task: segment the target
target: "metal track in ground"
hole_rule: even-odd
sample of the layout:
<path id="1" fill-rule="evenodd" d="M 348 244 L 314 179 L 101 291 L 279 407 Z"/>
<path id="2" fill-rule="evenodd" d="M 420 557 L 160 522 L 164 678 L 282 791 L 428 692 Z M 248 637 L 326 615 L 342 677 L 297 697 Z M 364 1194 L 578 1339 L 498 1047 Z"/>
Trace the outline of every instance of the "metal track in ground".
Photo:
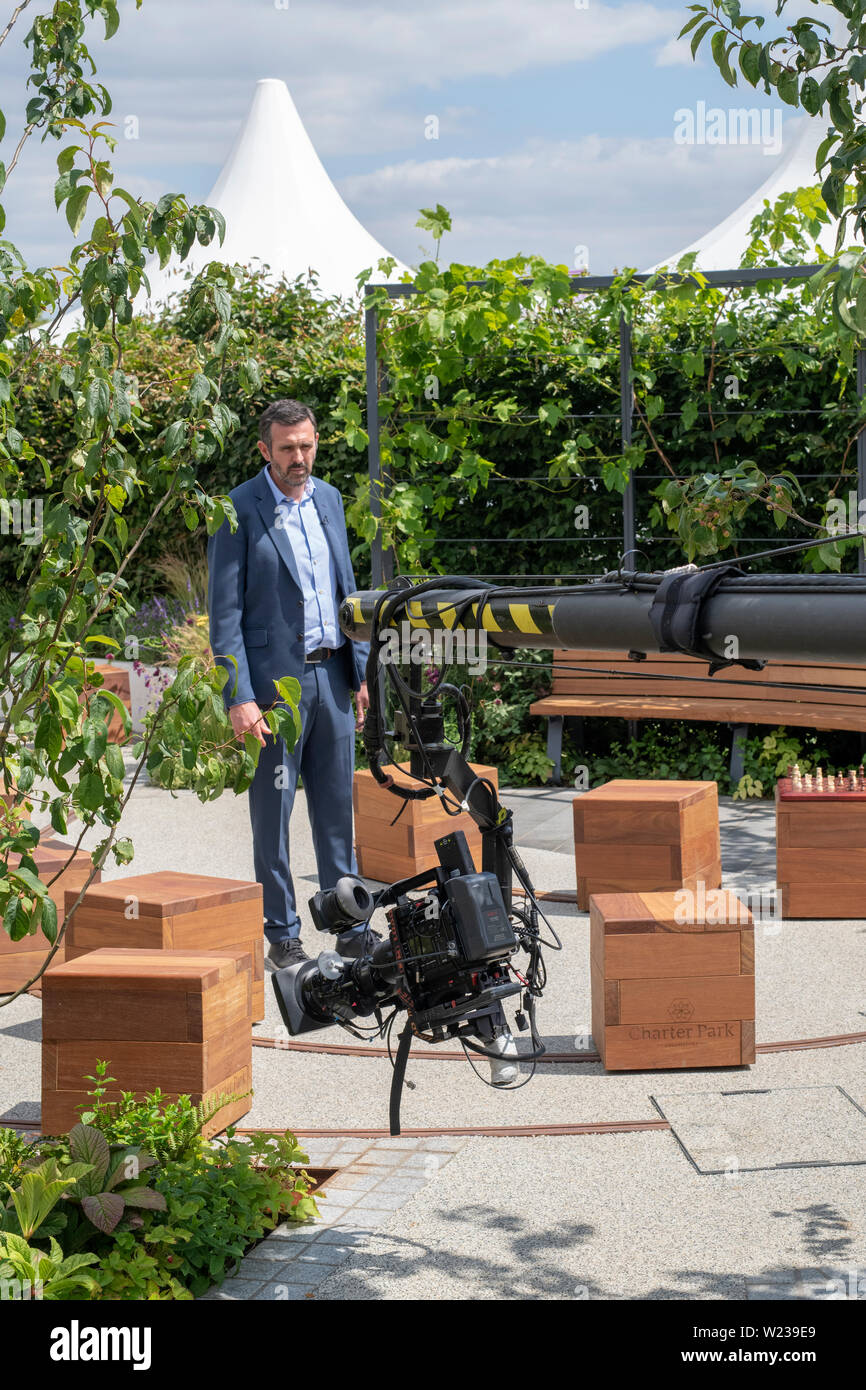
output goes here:
<path id="1" fill-rule="evenodd" d="M 388 1057 L 388 1049 L 384 1046 L 314 1042 L 259 1037 L 253 1035 L 253 1046 L 283 1051 L 368 1058 Z M 757 1044 L 755 1053 L 766 1054 L 790 1051 L 809 1050 L 866 1043 L 866 1032 L 851 1033 L 814 1038 L 790 1040 Z M 576 1051 L 572 1053 L 549 1053 L 538 1059 L 538 1065 L 571 1065 L 583 1063 L 597 1063 L 602 1060 L 596 1051 Z M 411 1054 L 411 1060 L 450 1061 L 465 1061 L 464 1051 L 428 1050 L 414 1049 Z"/>

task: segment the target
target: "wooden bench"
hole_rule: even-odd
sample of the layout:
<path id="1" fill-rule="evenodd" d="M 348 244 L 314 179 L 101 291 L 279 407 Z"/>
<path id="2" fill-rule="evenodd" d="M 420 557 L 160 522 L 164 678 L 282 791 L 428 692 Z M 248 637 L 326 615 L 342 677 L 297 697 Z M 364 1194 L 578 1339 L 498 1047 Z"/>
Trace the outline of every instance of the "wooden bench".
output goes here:
<path id="1" fill-rule="evenodd" d="M 631 722 L 646 719 L 672 719 L 733 724 L 730 776 L 737 781 L 743 772 L 742 744 L 751 724 L 855 731 L 866 735 L 866 667 L 836 664 L 771 662 L 760 672 L 735 665 L 707 680 L 708 663 L 680 654 L 648 655 L 644 661 L 632 661 L 621 652 L 554 650 L 553 693 L 531 704 L 530 713 L 548 718 L 547 753 L 554 765 L 553 783 L 560 784 L 564 719 L 569 718 L 623 718 Z M 773 682 L 789 682 L 803 689 L 780 689 Z M 855 686 L 855 693 L 845 693 L 831 688 Z M 668 676 L 684 677 L 675 681 L 658 678 Z"/>

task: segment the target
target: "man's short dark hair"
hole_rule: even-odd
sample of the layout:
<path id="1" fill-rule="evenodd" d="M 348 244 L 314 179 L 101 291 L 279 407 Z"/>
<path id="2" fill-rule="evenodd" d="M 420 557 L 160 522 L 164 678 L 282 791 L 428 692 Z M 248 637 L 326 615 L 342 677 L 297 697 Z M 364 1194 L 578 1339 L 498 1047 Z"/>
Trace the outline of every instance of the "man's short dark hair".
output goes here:
<path id="1" fill-rule="evenodd" d="M 259 437 L 270 451 L 271 445 L 271 433 L 273 424 L 296 425 L 307 419 L 312 423 L 314 430 L 318 430 L 316 419 L 311 407 L 295 400 L 283 399 L 271 403 L 261 415 L 259 423 Z"/>

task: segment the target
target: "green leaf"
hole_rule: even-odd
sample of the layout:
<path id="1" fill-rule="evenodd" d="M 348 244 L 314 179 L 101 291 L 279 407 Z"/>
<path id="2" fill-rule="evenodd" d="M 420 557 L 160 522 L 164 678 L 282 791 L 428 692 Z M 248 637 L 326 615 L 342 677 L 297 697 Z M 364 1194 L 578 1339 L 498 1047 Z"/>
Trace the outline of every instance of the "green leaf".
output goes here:
<path id="1" fill-rule="evenodd" d="M 105 40 L 110 39 L 118 29 L 119 25 L 119 16 L 117 8 L 116 0 L 105 0 L 104 6 L 105 20 Z"/>
<path id="2" fill-rule="evenodd" d="M 110 775 L 116 779 L 122 781 L 125 774 L 125 769 L 123 756 L 119 747 L 114 743 L 107 743 L 104 753 L 105 763 Z"/>
<path id="3" fill-rule="evenodd" d="M 777 88 L 780 98 L 789 105 L 798 106 L 799 102 L 799 76 L 796 72 L 788 71 L 783 71 L 778 81 Z"/>
<path id="4" fill-rule="evenodd" d="M 66 208 L 66 218 L 73 235 L 77 235 L 84 219 L 87 203 L 92 188 L 88 185 L 79 184 L 69 197 Z"/>
<path id="5" fill-rule="evenodd" d="M 106 751 L 107 743 L 107 729 L 104 722 L 88 717 L 83 724 L 82 730 L 83 748 L 87 757 L 94 761 L 98 761 Z"/>
<path id="6" fill-rule="evenodd" d="M 706 35 L 714 26 L 714 21 L 711 19 L 701 25 L 695 32 L 691 41 L 691 48 L 692 58 L 696 57 L 698 47 Z"/>
<path id="7" fill-rule="evenodd" d="M 76 153 L 80 150 L 80 146 L 76 145 L 71 145 L 64 148 L 57 157 L 57 166 L 60 173 L 68 173 L 73 167 Z"/>
<path id="8" fill-rule="evenodd" d="M 189 391 L 188 396 L 189 403 L 191 407 L 195 407 L 202 403 L 208 396 L 211 388 L 211 384 L 207 376 L 201 373 L 197 373 L 193 378 Z"/>
<path id="9" fill-rule="evenodd" d="M 753 86 L 757 86 L 760 81 L 760 71 L 759 64 L 760 44 L 747 42 L 742 45 L 737 57 L 740 62 L 740 70 L 745 79 Z"/>
<path id="10" fill-rule="evenodd" d="M 186 422 L 182 420 L 176 420 L 170 425 L 165 434 L 162 444 L 163 454 L 167 457 L 173 457 L 183 447 L 186 440 Z"/>
<path id="11" fill-rule="evenodd" d="M 96 1194 L 84 1196 L 81 1203 L 83 1211 L 94 1226 L 105 1234 L 110 1234 L 116 1227 L 124 1212 L 124 1199 L 119 1194 L 112 1192 L 103 1192 Z"/>
<path id="12" fill-rule="evenodd" d="M 46 892 L 45 886 L 36 873 L 21 864 L 11 872 L 11 877 L 18 883 L 23 884 L 25 889 L 32 895 L 42 897 Z"/>
<path id="13" fill-rule="evenodd" d="M 52 761 L 56 760 L 60 755 L 63 745 L 63 731 L 60 719 L 51 710 L 46 710 L 41 717 L 35 734 L 34 743 L 35 748 L 44 750 Z"/>
<path id="14" fill-rule="evenodd" d="M 83 808 L 92 811 L 99 809 L 104 799 L 105 791 L 101 776 L 98 771 L 89 771 L 82 776 L 78 785 L 78 798 Z"/>
<path id="15" fill-rule="evenodd" d="M 142 1185 L 130 1188 L 124 1188 L 121 1195 L 125 1205 L 138 1208 L 159 1211 L 167 1210 L 166 1198 L 162 1193 Z"/>
<path id="16" fill-rule="evenodd" d="M 93 1184 L 101 1184 L 108 1170 L 110 1159 L 110 1149 L 104 1134 L 94 1126 L 78 1123 L 69 1130 L 69 1143 L 70 1153 L 74 1161 L 90 1165 L 94 1171 L 81 1180 L 88 1185 L 83 1190 L 94 1190 Z"/>
<path id="17" fill-rule="evenodd" d="M 104 378 L 96 377 L 89 385 L 86 394 L 85 401 L 87 414 L 96 421 L 106 418 L 110 408 L 110 390 L 109 383 Z"/>
<path id="18" fill-rule="evenodd" d="M 47 940 L 53 945 L 57 937 L 58 925 L 56 904 L 48 894 L 42 898 L 40 922 L 41 929 Z"/>

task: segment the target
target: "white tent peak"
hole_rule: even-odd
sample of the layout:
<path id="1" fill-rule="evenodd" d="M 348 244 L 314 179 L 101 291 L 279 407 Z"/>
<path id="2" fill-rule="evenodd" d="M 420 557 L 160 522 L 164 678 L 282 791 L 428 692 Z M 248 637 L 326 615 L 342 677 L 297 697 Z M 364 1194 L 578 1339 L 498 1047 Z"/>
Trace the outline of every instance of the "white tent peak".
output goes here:
<path id="1" fill-rule="evenodd" d="M 696 267 L 702 270 L 737 269 L 750 240 L 749 227 L 755 216 L 763 210 L 765 200 L 772 205 L 784 193 L 819 184 L 822 176 L 816 174 L 815 161 L 818 148 L 828 131 L 827 119 L 804 117 L 790 148 L 767 179 L 729 215 L 700 237 L 649 269 L 655 270 L 661 265 L 675 267 L 680 257 L 690 252 L 697 252 Z M 817 242 L 830 255 L 835 248 L 836 224 L 832 223 L 821 231 Z"/>
<path id="2" fill-rule="evenodd" d="M 340 196 L 317 154 L 284 81 L 265 77 L 257 82 L 249 110 L 214 186 L 203 202 L 218 209 L 226 219 L 226 237 L 221 247 L 217 237 L 208 247 L 194 246 L 184 263 L 175 257 L 162 272 L 155 261 L 147 270 L 151 284 L 150 305 L 158 304 L 182 285 L 186 270 L 200 271 L 209 262 L 268 265 L 270 278 L 293 278 L 312 269 L 316 274 L 319 294 L 357 296 L 356 276 L 364 269 L 372 266 L 376 283 L 382 281 L 377 262 L 390 254 L 360 223 Z M 398 262 L 388 279 L 398 280 L 407 268 Z"/>

